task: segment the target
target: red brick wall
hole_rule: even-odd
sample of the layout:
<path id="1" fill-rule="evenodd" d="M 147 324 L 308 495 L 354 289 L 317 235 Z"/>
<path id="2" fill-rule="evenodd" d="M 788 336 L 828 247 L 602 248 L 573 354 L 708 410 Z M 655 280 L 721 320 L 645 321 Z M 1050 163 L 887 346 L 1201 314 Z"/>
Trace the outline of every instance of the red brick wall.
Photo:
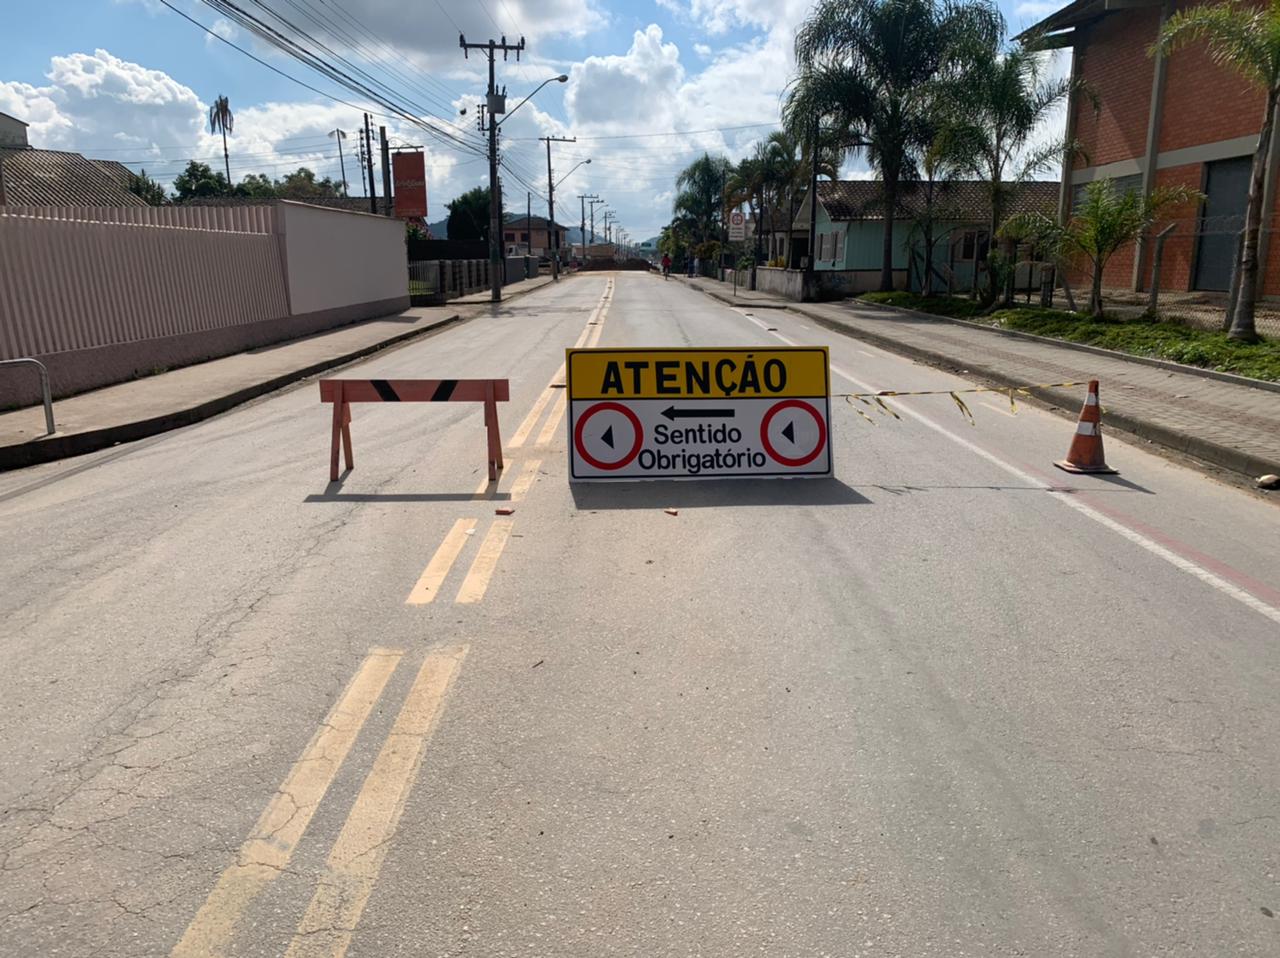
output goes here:
<path id="1" fill-rule="evenodd" d="M 1203 43 L 1197 43 L 1176 52 L 1169 58 L 1166 79 L 1159 143 L 1160 152 L 1211 143 L 1256 133 L 1260 130 L 1266 95 L 1233 69 L 1215 64 L 1209 57 Z M 1178 3 L 1179 9 L 1193 4 Z"/>
<path id="2" fill-rule="evenodd" d="M 1194 203 L 1179 209 L 1170 211 L 1170 215 L 1153 227 L 1152 236 L 1171 223 L 1176 223 L 1176 229 L 1166 241 L 1162 263 L 1160 282 L 1162 290 L 1185 291 L 1191 288 L 1193 254 L 1199 205 Z M 1156 186 L 1184 185 L 1195 191 L 1202 188 L 1203 164 L 1191 164 L 1157 171 Z M 1150 279 L 1150 258 L 1144 268 L 1143 289 L 1149 288 Z"/>
<path id="3" fill-rule="evenodd" d="M 1076 136 L 1083 148 L 1084 156 L 1077 156 L 1075 167 L 1097 166 L 1144 156 L 1152 80 L 1154 65 L 1145 53 L 1155 38 L 1159 19 L 1159 8 L 1139 8 L 1109 15 L 1087 28 L 1077 50 L 1079 75 L 1098 99 L 1098 108 L 1085 96 L 1077 97 Z"/>

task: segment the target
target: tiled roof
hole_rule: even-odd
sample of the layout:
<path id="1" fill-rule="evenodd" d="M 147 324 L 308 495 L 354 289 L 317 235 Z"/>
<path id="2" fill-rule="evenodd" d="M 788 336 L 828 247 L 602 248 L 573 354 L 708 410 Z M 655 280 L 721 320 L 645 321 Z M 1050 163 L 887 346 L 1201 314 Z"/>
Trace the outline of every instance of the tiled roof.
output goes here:
<path id="1" fill-rule="evenodd" d="M 503 228 L 512 229 L 521 229 L 526 227 L 526 222 L 530 223 L 533 230 L 546 230 L 548 221 L 545 217 L 538 216 L 534 216 L 530 219 L 523 216 L 506 221 Z M 562 224 L 555 224 L 559 230 L 564 230 L 568 228 Z"/>
<path id="2" fill-rule="evenodd" d="M 0 174 L 5 205 L 21 206 L 142 206 L 146 203 L 127 189 L 127 169 L 111 161 L 92 161 L 77 153 L 31 149 L 0 149 Z"/>
<path id="3" fill-rule="evenodd" d="M 883 219 L 882 184 L 878 181 L 819 181 L 818 197 L 832 221 Z M 988 185 L 981 181 L 951 181 L 935 185 L 935 206 L 953 211 L 953 215 L 945 218 L 978 223 L 987 222 L 991 215 Z M 1051 213 L 1056 207 L 1059 190 L 1058 182 L 1027 182 L 1012 190 L 1005 209 L 1008 214 L 1037 211 Z M 917 215 L 924 208 L 925 192 L 922 184 L 912 180 L 900 186 L 898 201 L 900 219 Z"/>

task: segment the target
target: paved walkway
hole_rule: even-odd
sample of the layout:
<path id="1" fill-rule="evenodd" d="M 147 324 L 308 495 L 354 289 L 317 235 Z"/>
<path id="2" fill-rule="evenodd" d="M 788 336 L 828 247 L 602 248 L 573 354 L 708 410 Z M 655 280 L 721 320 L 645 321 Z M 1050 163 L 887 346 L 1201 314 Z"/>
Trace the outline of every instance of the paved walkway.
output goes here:
<path id="1" fill-rule="evenodd" d="M 890 350 L 1007 385 L 1018 385 L 1099 379 L 1106 421 L 1157 443 L 1248 476 L 1280 472 L 1280 392 L 1220 381 L 1187 372 L 1135 362 L 1114 353 L 1089 352 L 992 330 L 933 319 L 922 314 L 851 301 L 825 304 L 798 304 L 767 294 L 738 291 L 736 298 L 730 286 L 707 278 L 685 281 L 727 303 L 752 307 L 787 307 L 826 326 Z M 1079 406 L 1079 391 L 1037 389 L 1034 394 L 1075 416 Z"/>
<path id="2" fill-rule="evenodd" d="M 58 434 L 46 439 L 42 406 L 0 413 L 0 471 L 85 453 L 121 442 L 131 441 L 196 422 L 291 383 L 428 332 L 459 319 L 482 313 L 489 297 L 488 291 L 438 307 L 411 308 L 403 313 L 353 325 L 57 400 L 53 403 Z M 551 277 L 538 277 L 504 287 L 504 302 L 551 283 Z"/>

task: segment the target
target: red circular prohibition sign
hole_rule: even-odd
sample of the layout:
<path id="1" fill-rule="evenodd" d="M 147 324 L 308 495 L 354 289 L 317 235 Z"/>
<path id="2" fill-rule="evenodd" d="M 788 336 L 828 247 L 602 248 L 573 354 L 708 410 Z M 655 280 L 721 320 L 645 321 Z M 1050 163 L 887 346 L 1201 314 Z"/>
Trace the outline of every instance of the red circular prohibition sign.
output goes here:
<path id="1" fill-rule="evenodd" d="M 592 467 L 602 470 L 614 470 L 623 468 L 632 462 L 640 453 L 643 443 L 643 427 L 635 413 L 625 406 L 616 402 L 602 402 L 588 408 L 578 419 L 574 432 L 574 441 L 576 449 L 583 460 Z M 596 459 L 587 450 L 583 442 L 583 431 L 588 420 L 597 413 L 606 410 L 619 412 L 629 420 L 635 432 L 635 441 L 633 447 L 620 459 L 610 464 Z"/>
<path id="2" fill-rule="evenodd" d="M 815 460 L 821 453 L 827 442 L 826 426 L 820 414 L 809 404 L 797 399 L 781 401 L 769 409 L 761 421 L 760 431 L 762 444 L 770 456 L 785 466 L 796 467 L 804 466 Z M 770 442 L 768 431 L 773 418 L 777 413 L 788 408 L 796 408 L 804 410 L 813 418 L 817 426 L 819 437 L 813 452 L 798 458 L 791 458 L 780 453 Z"/>

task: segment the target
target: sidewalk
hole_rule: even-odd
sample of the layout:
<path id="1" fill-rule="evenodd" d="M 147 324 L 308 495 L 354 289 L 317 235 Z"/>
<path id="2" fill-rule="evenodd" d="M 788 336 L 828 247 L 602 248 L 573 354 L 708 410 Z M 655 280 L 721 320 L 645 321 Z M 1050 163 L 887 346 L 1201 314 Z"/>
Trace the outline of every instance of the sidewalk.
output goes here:
<path id="1" fill-rule="evenodd" d="M 396 315 L 376 319 L 111 386 L 53 402 L 57 433 L 46 438 L 42 405 L 0 413 L 0 472 L 86 453 L 124 442 L 133 441 L 203 420 L 256 397 L 464 319 L 483 314 L 489 295 L 487 291 L 437 307 L 416 307 Z M 538 277 L 504 287 L 504 303 L 551 283 L 550 277 Z"/>
<path id="2" fill-rule="evenodd" d="M 731 286 L 709 279 L 682 280 L 730 305 L 786 307 L 826 327 L 903 355 L 1006 385 L 1099 379 L 1106 422 L 1158 444 L 1252 478 L 1268 473 L 1280 474 L 1280 392 L 1210 378 L 1166 366 L 1150 366 L 1109 351 L 1086 351 L 986 328 L 954 324 L 913 312 L 850 301 L 823 304 L 795 303 L 762 292 L 733 295 Z M 1032 389 L 1032 394 L 1075 419 L 1081 402 L 1079 390 Z"/>

